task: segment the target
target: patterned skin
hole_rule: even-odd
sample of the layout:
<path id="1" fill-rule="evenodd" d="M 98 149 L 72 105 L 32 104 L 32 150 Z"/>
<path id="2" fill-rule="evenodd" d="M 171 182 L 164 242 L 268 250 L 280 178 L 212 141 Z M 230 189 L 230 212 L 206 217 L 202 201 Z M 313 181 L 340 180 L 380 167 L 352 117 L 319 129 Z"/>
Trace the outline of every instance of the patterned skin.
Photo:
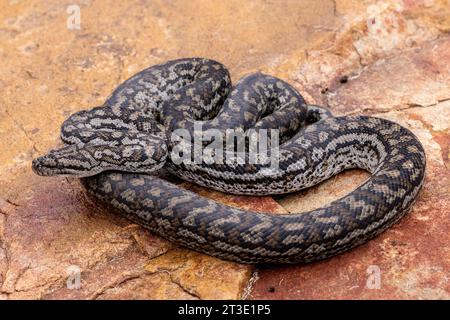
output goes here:
<path id="1" fill-rule="evenodd" d="M 280 79 L 258 73 L 244 77 L 233 89 L 227 68 L 215 61 L 197 58 L 175 60 L 145 69 L 120 85 L 101 107 L 75 113 L 63 123 L 61 136 L 65 146 L 33 161 L 33 170 L 39 175 L 68 175 L 80 177 L 88 192 L 116 208 L 131 220 L 176 243 L 220 258 L 246 263 L 304 263 L 329 257 L 366 242 L 400 219 L 412 205 L 423 184 L 426 160 L 422 145 L 410 131 L 388 120 L 364 116 L 334 117 L 324 108 L 307 105 L 297 91 Z M 310 187 L 346 169 L 361 168 L 373 174 L 366 182 L 349 194 L 325 207 L 307 212 L 287 215 L 275 215 L 245 211 L 222 205 L 176 186 L 151 174 L 164 166 L 172 173 L 186 180 L 229 193 L 259 195 L 287 193 Z M 269 168 L 267 164 L 252 164 L 246 156 L 244 163 L 174 163 L 169 155 L 176 145 L 172 134 L 178 129 L 185 129 L 193 135 L 195 122 L 202 124 L 204 130 L 216 129 L 222 132 L 229 128 L 239 128 L 246 132 L 255 129 L 278 129 L 281 134 L 277 169 Z"/>

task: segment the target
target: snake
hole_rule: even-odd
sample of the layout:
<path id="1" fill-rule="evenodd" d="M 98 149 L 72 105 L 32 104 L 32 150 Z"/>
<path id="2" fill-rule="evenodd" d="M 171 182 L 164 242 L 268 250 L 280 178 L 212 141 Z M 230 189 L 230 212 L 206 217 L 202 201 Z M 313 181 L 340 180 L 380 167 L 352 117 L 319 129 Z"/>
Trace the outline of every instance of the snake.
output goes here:
<path id="1" fill-rule="evenodd" d="M 417 198 L 425 179 L 426 157 L 422 144 L 410 130 L 387 119 L 361 115 L 334 116 L 328 108 L 308 104 L 296 89 L 281 79 L 259 72 L 251 73 L 232 85 L 230 74 L 224 65 L 214 60 L 203 58 L 182 58 L 152 66 L 139 72 L 118 86 L 102 105 L 74 113 L 65 120 L 61 128 L 62 145 L 33 160 L 31 169 L 40 176 L 68 176 L 79 178 L 89 194 L 112 207 L 132 221 L 175 244 L 222 259 L 249 264 L 270 263 L 307 263 L 331 257 L 367 242 L 401 219 L 410 209 Z M 353 167 L 368 171 L 370 175 L 364 182 L 343 197 L 315 210 L 285 214 L 255 212 L 224 205 L 183 188 L 160 173 L 165 171 L 182 179 L 212 189 L 233 194 L 260 196 L 291 193 L 308 188 Z M 223 134 L 228 129 L 239 130 L 247 137 L 250 132 L 268 132 L 275 129 L 279 138 L 270 138 L 267 150 L 269 157 L 277 157 L 276 167 L 262 161 L 249 161 L 248 153 L 238 161 L 193 161 L 191 156 L 181 161 L 174 161 L 174 155 L 192 150 L 195 140 L 210 129 Z M 226 147 L 219 143 L 219 150 L 229 157 L 237 153 L 236 147 Z M 196 146 L 205 151 L 215 140 L 209 137 Z M 179 132 L 188 133 L 184 138 Z M 203 128 L 199 135 L 197 127 Z"/>

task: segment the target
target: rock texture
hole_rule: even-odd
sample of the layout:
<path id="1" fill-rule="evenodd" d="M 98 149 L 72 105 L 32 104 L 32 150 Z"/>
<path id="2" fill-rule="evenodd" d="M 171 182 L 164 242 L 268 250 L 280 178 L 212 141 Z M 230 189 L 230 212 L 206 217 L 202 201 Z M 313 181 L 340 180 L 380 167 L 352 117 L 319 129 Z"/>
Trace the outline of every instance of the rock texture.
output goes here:
<path id="1" fill-rule="evenodd" d="M 22 2 L 10 0 L 0 3 L 0 177 L 0 299 L 62 299 L 229 299 L 250 298 L 304 299 L 327 298 L 450 299 L 449 211 L 450 207 L 450 2 L 446 0 L 422 0 L 378 1 L 374 0 L 248 1 L 128 1 L 114 2 L 77 1 L 80 11 L 79 28 L 73 26 L 73 1 Z M 72 112 L 101 104 L 116 85 L 146 66 L 183 56 L 206 56 L 226 63 L 235 81 L 246 73 L 259 70 L 278 76 L 294 84 L 309 102 L 329 106 L 335 114 L 368 114 L 397 121 L 417 134 L 427 151 L 428 165 L 425 187 L 411 213 L 392 229 L 365 245 L 335 258 L 305 266 L 253 267 L 223 261 L 177 247 L 133 224 L 87 197 L 76 180 L 59 178 L 46 179 L 33 175 L 30 169 L 30 159 L 57 145 L 59 125 Z M 318 186 L 296 194 L 273 198 L 237 197 L 209 191 L 186 183 L 182 186 L 227 204 L 249 209 L 278 213 L 303 211 L 318 207 L 349 192 L 368 177 L 367 173 L 357 170 L 344 173 Z"/>

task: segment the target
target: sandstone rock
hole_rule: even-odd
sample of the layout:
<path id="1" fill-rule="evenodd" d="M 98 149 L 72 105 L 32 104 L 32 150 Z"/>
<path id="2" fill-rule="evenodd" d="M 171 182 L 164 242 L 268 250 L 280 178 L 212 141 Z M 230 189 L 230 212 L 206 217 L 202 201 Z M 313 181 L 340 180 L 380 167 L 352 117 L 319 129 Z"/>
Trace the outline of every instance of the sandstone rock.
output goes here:
<path id="1" fill-rule="evenodd" d="M 114 299 L 119 298 L 158 299 L 241 298 L 248 292 L 252 268 L 220 260 L 177 247 L 133 224 L 87 197 L 76 180 L 58 178 L 46 179 L 33 175 L 30 169 L 30 159 L 59 144 L 58 133 L 60 124 L 71 113 L 101 104 L 118 84 L 143 68 L 169 59 L 186 56 L 204 56 L 219 60 L 229 67 L 234 81 L 249 72 L 260 70 L 293 82 L 309 102 L 327 105 L 337 114 L 365 113 L 394 120 L 414 131 L 427 149 L 428 164 L 426 185 L 410 215 L 393 228 L 368 244 L 336 258 L 306 266 L 274 267 L 259 270 L 252 298 L 449 298 L 449 189 L 450 128 L 449 61 L 450 4 L 448 0 L 359 1 L 355 0 L 267 1 L 185 1 L 117 2 L 113 5 L 89 0 L 77 1 L 81 13 L 80 28 L 68 28 L 70 14 L 59 0 L 32 3 L 16 1 L 2 2 L 0 6 L 0 173 L 0 299 L 37 298 Z M 222 202 L 251 210 L 279 213 L 308 211 L 344 195 L 368 177 L 364 172 L 353 170 L 310 190 L 276 199 L 224 195 L 187 184 L 183 186 Z M 381 289 L 369 289 L 367 283 L 377 266 L 381 272 Z M 75 280 L 80 277 L 80 289 L 68 286 L 68 280 Z"/>
<path id="2" fill-rule="evenodd" d="M 299 59 L 298 55 L 291 58 L 286 63 L 291 71 L 291 78 L 296 81 L 301 89 L 316 103 L 329 104 L 328 99 L 333 97 L 336 90 L 350 79 L 357 78 L 368 65 L 382 63 L 383 59 L 402 52 L 409 48 L 419 49 L 421 45 L 440 37 L 445 29 L 444 25 L 450 11 L 449 1 L 420 1 L 397 1 L 370 1 L 356 4 L 352 1 L 336 1 L 336 13 L 340 20 L 340 27 L 329 42 L 324 41 L 319 48 L 307 51 L 306 56 Z M 371 86 L 376 90 L 383 85 L 382 81 L 376 86 Z M 294 64 L 293 60 L 297 63 L 297 67 L 293 69 Z M 431 68 L 427 71 L 432 72 Z"/>
<path id="3" fill-rule="evenodd" d="M 228 262 L 191 251 L 183 249 L 179 249 L 168 252 L 168 254 L 162 255 L 150 261 L 146 268 L 147 272 L 159 274 L 162 273 L 168 274 L 172 282 L 177 284 L 193 296 L 202 299 L 240 299 L 245 288 L 251 276 L 252 268 L 248 266 L 235 263 Z"/>
<path id="4" fill-rule="evenodd" d="M 412 106 L 425 107 L 435 105 L 441 101 L 448 99 L 448 93 L 450 89 L 450 68 L 447 63 L 450 58 L 450 42 L 448 37 L 444 37 L 438 40 L 429 42 L 413 49 L 406 50 L 401 54 L 386 59 L 380 60 L 372 66 L 367 68 L 357 79 L 353 79 L 342 85 L 330 97 L 328 101 L 331 108 L 339 113 L 360 112 L 371 113 L 408 108 Z"/>

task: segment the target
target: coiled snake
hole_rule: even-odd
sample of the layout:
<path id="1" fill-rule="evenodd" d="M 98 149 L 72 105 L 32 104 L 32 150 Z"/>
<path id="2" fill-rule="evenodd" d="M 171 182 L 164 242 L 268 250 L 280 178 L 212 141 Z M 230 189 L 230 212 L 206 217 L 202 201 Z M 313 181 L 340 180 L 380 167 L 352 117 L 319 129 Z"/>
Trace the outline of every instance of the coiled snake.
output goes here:
<path id="1" fill-rule="evenodd" d="M 334 117 L 323 108 L 307 106 L 296 90 L 282 80 L 259 73 L 246 76 L 233 87 L 227 69 L 216 61 L 198 58 L 190 58 L 171 61 L 145 69 L 120 85 L 102 106 L 73 114 L 62 125 L 61 138 L 67 145 L 33 161 L 33 170 L 39 175 L 68 175 L 80 177 L 88 192 L 118 209 L 130 219 L 173 242 L 220 258 L 246 263 L 302 263 L 330 257 L 368 241 L 400 219 L 412 205 L 423 183 L 426 159 L 422 145 L 409 130 L 393 122 L 375 117 L 355 116 Z M 229 193 L 260 195 L 292 192 L 312 186 L 346 169 L 361 168 L 371 172 L 370 178 L 352 192 L 322 208 L 302 213 L 279 215 L 251 212 L 223 205 L 190 192 L 152 174 L 164 166 L 170 172 L 186 180 Z M 269 168 L 267 164 L 249 163 L 248 158 L 232 163 L 183 162 L 176 164 L 169 156 L 176 146 L 170 134 L 182 128 L 196 136 L 195 123 L 201 123 L 203 130 L 237 128 L 247 133 L 252 129 L 279 129 L 278 168 Z M 225 154 L 237 151 L 230 148 Z"/>

